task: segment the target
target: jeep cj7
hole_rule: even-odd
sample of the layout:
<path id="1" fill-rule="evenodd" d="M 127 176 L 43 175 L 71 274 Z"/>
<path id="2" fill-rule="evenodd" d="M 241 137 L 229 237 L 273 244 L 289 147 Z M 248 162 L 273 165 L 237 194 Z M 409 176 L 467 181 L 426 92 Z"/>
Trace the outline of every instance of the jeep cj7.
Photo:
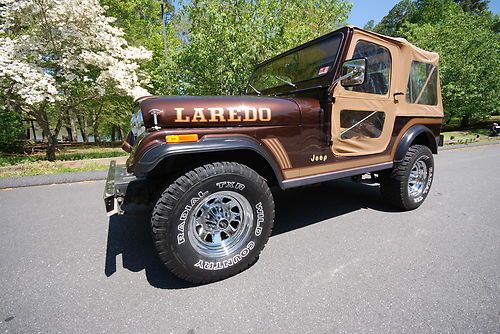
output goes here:
<path id="1" fill-rule="evenodd" d="M 274 203 L 270 187 L 293 188 L 351 176 L 370 175 L 380 186 L 382 197 L 403 211 L 418 208 L 428 195 L 434 175 L 433 155 L 437 150 L 443 115 L 438 68 L 438 55 L 418 48 L 403 39 L 384 36 L 353 27 L 344 27 L 277 56 L 258 65 L 250 78 L 245 96 L 169 97 L 146 97 L 139 99 L 132 120 L 132 130 L 122 147 L 130 154 L 125 167 L 111 164 L 105 190 L 105 204 L 109 215 L 125 213 L 127 204 L 140 201 L 152 204 L 151 225 L 153 240 L 161 260 L 177 277 L 194 282 L 206 283 L 222 279 L 241 272 L 256 260 L 270 236 L 274 219 Z"/>

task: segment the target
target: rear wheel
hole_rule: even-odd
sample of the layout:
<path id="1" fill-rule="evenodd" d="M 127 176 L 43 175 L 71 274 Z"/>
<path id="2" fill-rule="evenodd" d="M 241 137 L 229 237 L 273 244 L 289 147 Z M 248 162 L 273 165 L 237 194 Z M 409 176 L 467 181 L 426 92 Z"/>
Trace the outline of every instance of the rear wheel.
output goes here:
<path id="1" fill-rule="evenodd" d="M 267 241 L 272 229 L 274 218 L 274 205 L 272 195 L 264 179 L 251 169 L 238 163 L 223 162 L 206 165 L 193 170 L 180 177 L 163 192 L 154 209 L 152 217 L 152 233 L 154 242 L 161 259 L 172 272 L 182 279 L 198 283 L 206 283 L 226 278 L 242 271 L 247 268 L 256 260 Z"/>
<path id="2" fill-rule="evenodd" d="M 419 145 L 413 145 L 408 150 L 403 160 L 395 165 L 392 170 L 385 172 L 381 175 L 381 180 L 380 187 L 382 195 L 389 203 L 403 210 L 411 210 L 419 207 L 423 202 L 427 196 L 431 187 L 434 173 L 434 163 L 432 153 L 427 146 Z"/>

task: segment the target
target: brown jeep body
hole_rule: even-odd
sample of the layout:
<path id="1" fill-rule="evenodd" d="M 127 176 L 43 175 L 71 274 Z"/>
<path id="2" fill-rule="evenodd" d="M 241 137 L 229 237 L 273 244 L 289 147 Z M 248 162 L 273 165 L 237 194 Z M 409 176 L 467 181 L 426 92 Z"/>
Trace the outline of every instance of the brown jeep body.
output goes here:
<path id="1" fill-rule="evenodd" d="M 231 161 L 243 163 L 256 171 L 272 184 L 276 184 L 284 189 L 391 168 L 394 163 L 401 160 L 411 144 L 427 145 L 436 155 L 443 114 L 442 103 L 438 79 L 435 105 L 418 104 L 406 99 L 411 66 L 415 61 L 434 66 L 437 73 L 438 55 L 416 48 L 405 40 L 387 37 L 352 27 L 345 27 L 287 52 L 258 66 L 262 66 L 278 58 L 337 35 L 340 41 L 340 47 L 333 63 L 323 75 L 292 85 L 285 84 L 262 92 L 264 96 L 250 95 L 242 96 L 206 97 L 147 97 L 140 99 L 138 103 L 146 131 L 135 139 L 132 133 L 123 145 L 125 150 L 131 153 L 126 166 L 127 173 L 112 167 L 106 189 L 107 207 L 109 213 L 121 212 L 120 205 L 124 199 L 126 187 L 130 180 L 163 177 L 206 162 L 219 161 Z M 341 74 L 344 61 L 354 58 L 355 45 L 361 41 L 376 44 L 389 52 L 391 61 L 389 71 L 390 82 L 384 94 L 373 94 L 350 89 L 339 83 L 331 85 Z M 381 112 L 383 125 L 375 138 L 358 136 L 343 137 L 347 126 L 343 126 L 341 113 L 346 111 L 372 113 Z M 171 143 L 166 140 L 167 136 L 189 135 L 190 140 Z"/>

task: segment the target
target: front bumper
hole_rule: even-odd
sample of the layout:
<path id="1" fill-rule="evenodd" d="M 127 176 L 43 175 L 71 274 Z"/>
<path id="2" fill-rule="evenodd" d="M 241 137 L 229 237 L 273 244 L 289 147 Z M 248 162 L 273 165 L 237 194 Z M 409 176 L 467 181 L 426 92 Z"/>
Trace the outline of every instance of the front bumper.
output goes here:
<path id="1" fill-rule="evenodd" d="M 117 165 L 115 161 L 111 161 L 107 177 L 103 196 L 107 214 L 109 216 L 116 214 L 120 215 L 124 213 L 122 206 L 125 201 L 125 198 L 129 184 L 137 179 L 135 176 L 127 172 L 125 165 Z"/>

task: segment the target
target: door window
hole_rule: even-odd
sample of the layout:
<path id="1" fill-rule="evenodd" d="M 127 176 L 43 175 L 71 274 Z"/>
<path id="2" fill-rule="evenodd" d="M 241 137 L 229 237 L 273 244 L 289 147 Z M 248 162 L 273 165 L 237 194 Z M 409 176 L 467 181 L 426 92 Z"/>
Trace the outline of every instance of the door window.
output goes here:
<path id="1" fill-rule="evenodd" d="M 373 43 L 364 41 L 359 41 L 356 45 L 353 56 L 353 59 L 358 58 L 367 58 L 367 69 L 365 82 L 361 85 L 347 88 L 352 91 L 384 95 L 388 93 L 390 82 L 391 59 L 389 50 L 383 47 Z"/>
<path id="2" fill-rule="evenodd" d="M 411 70 L 407 88 L 406 99 L 406 103 L 430 105 L 437 105 L 437 71 L 435 65 L 414 61 L 412 61 Z"/>
<path id="3" fill-rule="evenodd" d="M 381 136 L 385 119 L 385 113 L 380 111 L 376 112 L 366 111 L 346 110 L 342 110 L 340 114 L 340 123 L 341 129 L 340 138 L 344 140 L 354 138 L 377 138 Z"/>

